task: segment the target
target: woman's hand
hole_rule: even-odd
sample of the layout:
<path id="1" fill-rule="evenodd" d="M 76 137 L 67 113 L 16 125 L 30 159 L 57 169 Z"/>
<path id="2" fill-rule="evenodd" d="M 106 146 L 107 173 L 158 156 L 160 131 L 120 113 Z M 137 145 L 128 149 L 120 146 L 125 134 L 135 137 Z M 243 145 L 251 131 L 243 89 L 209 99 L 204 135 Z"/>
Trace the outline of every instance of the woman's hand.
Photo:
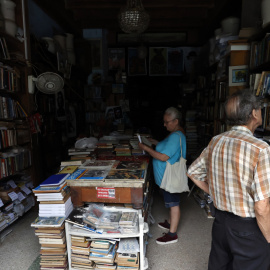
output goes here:
<path id="1" fill-rule="evenodd" d="M 153 145 L 157 145 L 159 141 L 156 140 L 152 138 L 147 138 Z"/>
<path id="2" fill-rule="evenodd" d="M 138 143 L 139 148 L 145 151 L 147 151 L 147 148 L 149 151 L 149 147 L 142 143 Z"/>

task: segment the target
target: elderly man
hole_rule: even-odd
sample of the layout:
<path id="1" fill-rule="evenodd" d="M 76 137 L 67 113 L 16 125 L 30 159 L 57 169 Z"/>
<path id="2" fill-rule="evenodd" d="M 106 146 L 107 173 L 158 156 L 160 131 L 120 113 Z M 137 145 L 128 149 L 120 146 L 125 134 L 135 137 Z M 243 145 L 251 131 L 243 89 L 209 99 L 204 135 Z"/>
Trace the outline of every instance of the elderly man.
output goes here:
<path id="1" fill-rule="evenodd" d="M 212 196 L 213 202 L 216 209 L 215 219 L 212 230 L 212 245 L 209 260 L 208 270 L 270 270 L 270 207 L 269 203 L 270 191 L 270 146 L 265 142 L 253 136 L 255 129 L 262 124 L 262 119 L 260 103 L 249 90 L 241 90 L 229 97 L 225 104 L 225 111 L 229 124 L 233 125 L 231 130 L 214 137 L 197 160 L 192 163 L 188 170 L 188 177 L 199 187 Z"/>

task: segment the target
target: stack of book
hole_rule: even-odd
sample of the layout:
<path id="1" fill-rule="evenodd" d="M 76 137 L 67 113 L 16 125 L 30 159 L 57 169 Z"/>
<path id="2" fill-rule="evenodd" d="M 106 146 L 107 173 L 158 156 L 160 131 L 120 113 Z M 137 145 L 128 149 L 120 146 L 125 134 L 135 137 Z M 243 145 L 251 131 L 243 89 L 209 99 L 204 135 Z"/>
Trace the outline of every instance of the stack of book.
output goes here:
<path id="1" fill-rule="evenodd" d="M 119 144 L 115 146 L 115 150 L 116 156 L 131 156 L 131 152 L 130 145 L 128 144 Z"/>
<path id="2" fill-rule="evenodd" d="M 137 212 L 133 211 L 129 211 L 131 212 L 123 212 L 119 221 L 119 225 L 121 233 L 127 234 L 132 233 L 137 233 L 138 231 L 138 216 Z"/>
<path id="3" fill-rule="evenodd" d="M 130 238 L 122 238 L 119 243 L 119 246 L 117 250 L 117 255 L 115 261 L 117 264 L 117 269 L 132 269 L 136 270 L 139 269 L 139 244 L 137 238 L 132 237 Z"/>
<path id="4" fill-rule="evenodd" d="M 131 150 L 132 155 L 143 155 L 144 153 L 142 149 L 140 149 L 138 145 L 139 141 L 137 136 L 134 138 L 130 139 L 130 144 L 132 149 Z"/>
<path id="5" fill-rule="evenodd" d="M 139 254 L 137 253 L 117 253 L 115 261 L 117 264 L 117 269 L 124 269 L 135 270 L 139 270 Z"/>
<path id="6" fill-rule="evenodd" d="M 90 250 L 90 254 L 89 258 L 93 261 L 94 261 L 96 265 L 95 267 L 99 269 L 101 269 L 96 266 L 98 265 L 102 265 L 107 264 L 111 266 L 114 266 L 114 262 L 116 254 L 116 250 L 118 245 L 118 242 L 114 240 L 98 239 L 93 240 L 91 241 Z"/>
<path id="7" fill-rule="evenodd" d="M 71 264 L 73 268 L 78 269 L 95 269 L 94 266 L 94 262 L 89 258 L 90 250 L 90 245 L 91 241 L 86 241 L 86 237 L 80 236 L 73 236 L 72 234 L 71 239 Z"/>
<path id="8" fill-rule="evenodd" d="M 67 253 L 65 232 L 65 228 L 64 223 L 65 217 L 37 217 L 35 221 L 30 226 L 35 227 L 35 235 L 37 235 L 39 239 L 39 242 L 41 246 L 40 253 L 40 270 L 46 270 L 53 269 L 64 270 L 68 269 L 68 264 Z"/>
<path id="9" fill-rule="evenodd" d="M 114 145 L 112 143 L 108 143 L 108 142 L 106 143 L 98 143 L 97 145 L 96 152 L 98 157 L 101 158 L 105 156 L 107 157 L 111 157 L 114 158 L 115 156 L 114 151 L 113 153 L 114 149 Z"/>
<path id="10" fill-rule="evenodd" d="M 71 212 L 73 210 L 73 206 L 71 200 L 69 189 L 65 180 L 70 174 L 55 174 L 48 178 L 37 187 L 32 190 L 40 203 L 39 208 L 39 216 L 43 217 L 62 216 L 68 216 Z"/>

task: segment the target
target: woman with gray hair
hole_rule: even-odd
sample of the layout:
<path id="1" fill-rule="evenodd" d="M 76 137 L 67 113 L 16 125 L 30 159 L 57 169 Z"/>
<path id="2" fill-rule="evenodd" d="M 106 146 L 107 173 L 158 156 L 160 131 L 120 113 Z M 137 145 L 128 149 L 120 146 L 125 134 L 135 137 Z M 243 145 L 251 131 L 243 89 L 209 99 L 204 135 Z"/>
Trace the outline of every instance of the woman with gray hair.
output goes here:
<path id="1" fill-rule="evenodd" d="M 155 151 L 153 148 L 143 144 L 139 142 L 139 147 L 143 150 L 148 152 L 153 158 L 153 168 L 155 180 L 156 184 L 160 187 L 162 180 L 166 167 L 166 162 L 167 160 L 171 165 L 180 160 L 181 152 L 184 159 L 186 157 L 186 140 L 183 129 L 180 124 L 182 117 L 180 112 L 174 107 L 169 107 L 165 112 L 163 118 L 164 125 L 170 133 L 165 139 L 159 142 L 155 140 L 151 140 L 152 144 L 156 145 Z M 159 223 L 158 226 L 163 229 L 169 232 L 156 240 L 157 243 L 163 245 L 178 242 L 177 229 L 180 218 L 180 193 L 170 193 L 162 189 L 166 208 L 170 208 L 170 212 L 169 219 Z M 181 139 L 181 148 L 180 145 L 180 137 Z"/>

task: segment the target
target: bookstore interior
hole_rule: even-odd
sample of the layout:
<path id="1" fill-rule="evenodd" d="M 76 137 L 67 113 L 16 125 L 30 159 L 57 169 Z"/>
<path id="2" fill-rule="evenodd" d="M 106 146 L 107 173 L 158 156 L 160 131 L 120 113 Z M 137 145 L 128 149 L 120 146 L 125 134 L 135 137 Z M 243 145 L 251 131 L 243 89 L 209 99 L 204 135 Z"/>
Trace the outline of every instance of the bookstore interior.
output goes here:
<path id="1" fill-rule="evenodd" d="M 10 225 L 23 219 L 23 215 L 34 207 L 38 207 L 38 214 L 31 224 L 40 243 L 40 269 L 148 269 L 147 244 L 150 221 L 154 182 L 151 156 L 139 148 L 138 141 L 151 146 L 150 138 L 161 140 L 167 135 L 163 120 L 164 111 L 169 107 L 177 107 L 182 115 L 182 126 L 185 132 L 187 147 L 187 166 L 193 161 L 214 136 L 229 129 L 224 118 L 224 103 L 227 96 L 238 90 L 249 88 L 263 100 L 263 123 L 255 132 L 255 136 L 270 143 L 270 1 L 236 1 L 192 0 L 189 5 L 186 1 L 171 0 L 166 2 L 128 1 L 126 5 L 109 1 L 69 1 L 0 0 L 0 180 L 0 241 L 7 241 Z M 189 183 L 192 197 L 211 219 L 210 196 Z M 132 12 L 138 12 L 140 18 L 132 19 Z"/>

